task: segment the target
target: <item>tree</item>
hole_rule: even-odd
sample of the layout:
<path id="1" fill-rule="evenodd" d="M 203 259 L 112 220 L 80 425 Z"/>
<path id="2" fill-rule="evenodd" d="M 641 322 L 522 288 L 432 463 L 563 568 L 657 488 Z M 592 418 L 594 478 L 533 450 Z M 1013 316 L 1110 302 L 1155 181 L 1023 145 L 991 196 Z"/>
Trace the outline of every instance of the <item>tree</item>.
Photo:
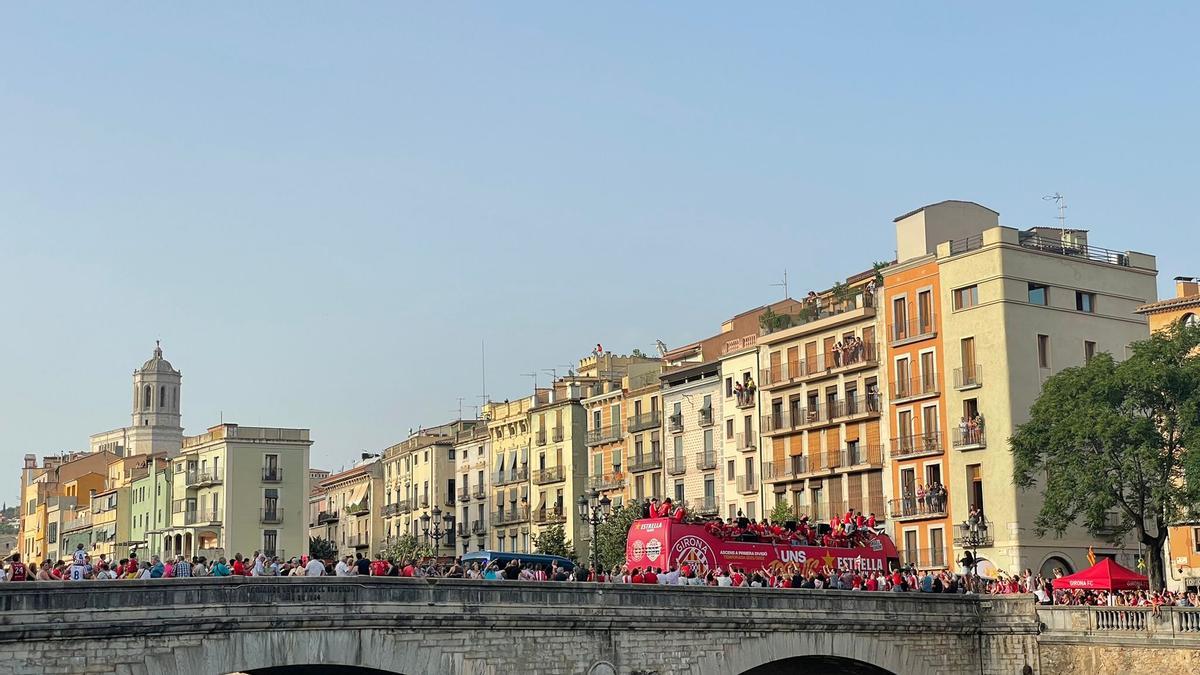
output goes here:
<path id="1" fill-rule="evenodd" d="M 835 282 L 830 290 L 833 300 L 834 310 L 838 311 L 846 308 L 851 301 L 856 297 L 856 291 L 847 284 L 840 282 Z"/>
<path id="2" fill-rule="evenodd" d="M 795 510 L 792 504 L 785 498 L 777 501 L 770 515 L 771 522 L 784 522 L 796 519 Z"/>
<path id="3" fill-rule="evenodd" d="M 565 529 L 562 524 L 557 524 L 542 530 L 540 534 L 534 535 L 533 540 L 535 551 L 542 554 L 560 556 L 576 561 L 577 560 L 574 548 L 567 540 Z"/>
<path id="4" fill-rule="evenodd" d="M 433 547 L 423 541 L 413 534 L 404 534 L 395 538 L 382 552 L 387 559 L 399 562 L 416 561 L 425 558 L 436 556 Z"/>
<path id="5" fill-rule="evenodd" d="M 330 540 L 317 536 L 309 537 L 309 557 L 321 560 L 331 560 L 337 557 L 337 550 L 334 544 Z"/>
<path id="6" fill-rule="evenodd" d="M 639 504 L 631 504 L 627 503 L 612 509 L 606 521 L 597 527 L 595 540 L 593 544 L 596 548 L 598 563 L 603 569 L 611 569 L 624 563 L 627 538 L 629 530 L 634 520 L 640 518 L 641 509 Z"/>
<path id="7" fill-rule="evenodd" d="M 1041 484 L 1044 502 L 1034 524 L 1039 537 L 1048 531 L 1061 535 L 1068 525 L 1080 520 L 1094 536 L 1112 528 L 1111 512 L 1119 514 L 1118 536 L 1132 531 L 1148 551 L 1150 586 L 1161 589 L 1165 576 L 1163 549 L 1169 525 L 1194 514 L 1200 493 L 1200 329 L 1178 325 L 1131 345 L 1131 356 L 1120 364 L 1107 354 L 1095 355 L 1087 365 L 1064 370 L 1049 379 L 1032 407 L 1030 421 L 1019 426 L 1010 442 L 1014 460 L 1014 479 L 1019 488 L 1030 490 Z"/>

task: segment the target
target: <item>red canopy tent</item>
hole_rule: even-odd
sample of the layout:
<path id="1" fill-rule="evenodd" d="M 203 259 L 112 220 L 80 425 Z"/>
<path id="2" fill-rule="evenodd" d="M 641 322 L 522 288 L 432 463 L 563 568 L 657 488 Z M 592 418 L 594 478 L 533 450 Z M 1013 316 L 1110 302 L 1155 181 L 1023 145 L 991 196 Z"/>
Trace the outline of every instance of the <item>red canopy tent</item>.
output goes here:
<path id="1" fill-rule="evenodd" d="M 1129 590 L 1147 590 L 1149 586 L 1147 577 L 1119 565 L 1110 558 L 1106 558 L 1091 567 L 1075 574 L 1056 579 L 1052 582 L 1055 589 L 1071 589 L 1120 591 Z"/>

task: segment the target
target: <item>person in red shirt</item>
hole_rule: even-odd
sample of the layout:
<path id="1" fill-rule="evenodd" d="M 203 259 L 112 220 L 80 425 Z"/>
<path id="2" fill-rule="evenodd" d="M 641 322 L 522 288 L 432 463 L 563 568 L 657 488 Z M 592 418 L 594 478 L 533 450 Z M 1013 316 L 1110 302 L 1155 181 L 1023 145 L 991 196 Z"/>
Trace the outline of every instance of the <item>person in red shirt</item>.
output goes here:
<path id="1" fill-rule="evenodd" d="M 642 576 L 642 583 L 647 584 L 656 585 L 658 582 L 658 577 L 653 568 L 647 568 L 647 570 Z"/>
<path id="2" fill-rule="evenodd" d="M 236 555 L 231 569 L 232 575 L 245 576 L 245 566 L 240 553 Z"/>
<path id="3" fill-rule="evenodd" d="M 25 564 L 21 562 L 20 553 L 13 553 L 9 567 L 9 579 L 12 581 L 28 581 L 28 572 Z"/>
<path id="4" fill-rule="evenodd" d="M 731 576 L 732 585 L 735 587 L 741 587 L 745 581 L 745 577 L 740 570 L 735 567 Z"/>
<path id="5" fill-rule="evenodd" d="M 388 572 L 388 563 L 383 559 L 383 555 L 380 553 L 376 555 L 376 559 L 371 563 L 370 570 L 370 576 L 386 576 Z"/>
<path id="6" fill-rule="evenodd" d="M 869 575 L 865 583 L 865 589 L 868 591 L 878 591 L 878 583 L 877 578 L 873 575 Z"/>
<path id="7" fill-rule="evenodd" d="M 632 573 L 630 579 L 631 584 L 640 584 L 644 583 L 644 578 L 641 572 L 640 568 L 635 568 Z"/>
<path id="8" fill-rule="evenodd" d="M 876 518 L 874 513 L 870 513 L 870 514 L 867 520 L 867 527 L 872 530 L 874 530 L 876 526 Z"/>
<path id="9" fill-rule="evenodd" d="M 657 516 L 660 517 L 668 517 L 672 515 L 674 506 L 670 497 L 664 499 L 660 505 Z"/>
<path id="10" fill-rule="evenodd" d="M 686 512 L 683 507 L 679 507 L 675 509 L 672 515 L 672 521 L 675 523 L 683 523 L 686 516 Z"/>

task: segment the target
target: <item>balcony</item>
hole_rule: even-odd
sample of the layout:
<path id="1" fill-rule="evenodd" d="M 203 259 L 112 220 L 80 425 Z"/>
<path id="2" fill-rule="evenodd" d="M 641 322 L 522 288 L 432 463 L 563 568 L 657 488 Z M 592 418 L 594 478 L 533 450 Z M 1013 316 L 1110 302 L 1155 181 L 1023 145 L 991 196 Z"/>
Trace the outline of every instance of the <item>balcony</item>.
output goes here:
<path id="1" fill-rule="evenodd" d="M 687 468 L 685 458 L 681 456 L 667 457 L 666 472 L 670 475 L 681 475 L 686 473 Z"/>
<path id="2" fill-rule="evenodd" d="M 352 547 L 356 549 L 363 549 L 370 548 L 370 539 L 368 535 L 364 534 L 355 534 L 346 536 L 346 546 Z"/>
<path id="3" fill-rule="evenodd" d="M 588 478 L 587 485 L 589 489 L 600 490 L 609 490 L 621 488 L 625 485 L 625 474 L 618 470 L 598 476 L 591 476 Z"/>
<path id="4" fill-rule="evenodd" d="M 262 482 L 275 483 L 283 481 L 282 474 L 283 476 L 282 468 L 277 466 L 271 467 L 262 467 Z"/>
<path id="5" fill-rule="evenodd" d="M 492 526 L 502 526 L 529 521 L 529 511 L 528 507 L 515 507 L 508 510 L 500 510 L 492 513 Z"/>
<path id="6" fill-rule="evenodd" d="M 483 500 L 486 498 L 486 490 L 482 484 L 475 487 L 472 492 L 472 499 Z"/>
<path id="7" fill-rule="evenodd" d="M 795 480 L 808 472 L 807 463 L 807 457 L 800 455 L 794 455 L 782 460 L 769 463 L 764 466 L 764 480 Z"/>
<path id="8" fill-rule="evenodd" d="M 617 441 L 621 439 L 622 433 L 620 424 L 587 431 L 586 443 L 590 446 Z"/>
<path id="9" fill-rule="evenodd" d="M 891 399 L 893 403 L 897 403 L 927 397 L 937 396 L 939 392 L 936 373 L 929 373 L 922 377 L 895 380 L 891 384 Z"/>
<path id="10" fill-rule="evenodd" d="M 698 410 L 698 423 L 700 427 L 712 426 L 714 423 L 714 413 L 712 407 L 703 407 Z"/>
<path id="11" fill-rule="evenodd" d="M 388 504 L 383 507 L 381 514 L 383 518 L 398 516 L 400 513 L 399 503 L 391 503 L 393 504 Z"/>
<path id="12" fill-rule="evenodd" d="M 954 544 L 965 548 L 986 547 L 994 545 L 994 531 L 991 521 L 983 520 L 978 520 L 973 523 L 969 522 L 959 523 L 954 526 Z"/>
<path id="13" fill-rule="evenodd" d="M 544 485 L 563 481 L 565 477 L 564 467 L 559 466 L 540 469 L 534 471 L 533 478 L 534 485 Z"/>
<path id="14" fill-rule="evenodd" d="M 1087 245 L 1081 241 L 1072 241 L 1067 239 L 1046 237 L 1036 234 L 1031 231 L 1025 231 L 1018 234 L 1020 246 L 1046 253 L 1087 259 L 1096 262 L 1128 267 L 1130 266 L 1129 253 Z"/>
<path id="15" fill-rule="evenodd" d="M 943 500 L 930 501 L 926 498 L 919 500 L 913 495 L 899 499 L 895 499 L 888 502 L 888 512 L 891 519 L 901 521 L 916 520 L 934 518 L 944 518 L 946 514 L 946 506 Z"/>
<path id="16" fill-rule="evenodd" d="M 350 515 L 358 516 L 367 515 L 370 510 L 369 500 L 364 498 L 359 503 L 350 504 L 345 507 L 346 512 Z"/>
<path id="17" fill-rule="evenodd" d="M 696 453 L 695 458 L 695 465 L 698 470 L 705 471 L 715 469 L 717 461 L 716 454 L 714 451 L 708 450 Z"/>
<path id="18" fill-rule="evenodd" d="M 185 511 L 185 525 L 204 525 L 221 522 L 219 512 L 215 509 L 207 509 L 205 510 L 195 510 Z"/>
<path id="19" fill-rule="evenodd" d="M 495 477 L 495 484 L 499 486 L 524 481 L 528 479 L 528 469 L 524 466 L 520 466 L 522 467 L 510 469 L 507 471 L 500 470 Z"/>
<path id="20" fill-rule="evenodd" d="M 891 439 L 891 458 L 905 458 L 940 454 L 943 450 L 943 445 L 940 430 L 921 434 L 914 434 L 895 437 Z"/>
<path id="21" fill-rule="evenodd" d="M 218 484 L 222 484 L 223 480 L 217 472 L 212 470 L 206 470 L 202 471 L 187 471 L 185 481 L 187 487 L 201 487 Z"/>
<path id="22" fill-rule="evenodd" d="M 694 510 L 701 516 L 711 516 L 715 515 L 720 511 L 715 496 L 706 496 L 693 505 Z"/>
<path id="23" fill-rule="evenodd" d="M 840 466 L 846 470 L 883 468 L 883 448 L 880 444 L 866 445 L 860 445 L 845 448 L 840 451 Z"/>
<path id="24" fill-rule="evenodd" d="M 450 492 L 452 493 L 447 494 L 443 501 L 443 506 L 452 508 L 456 506 L 456 502 L 454 493 Z"/>
<path id="25" fill-rule="evenodd" d="M 282 523 L 283 517 L 283 511 L 277 508 L 259 509 L 259 522 L 265 524 L 277 524 Z"/>
<path id="26" fill-rule="evenodd" d="M 317 520 L 317 525 L 323 525 L 328 523 L 337 522 L 339 519 L 339 513 L 336 511 L 322 511 L 318 513 Z"/>
<path id="27" fill-rule="evenodd" d="M 397 502 L 396 505 L 398 513 L 405 514 L 412 512 L 414 509 L 414 504 L 412 499 L 405 499 Z"/>
<path id="28" fill-rule="evenodd" d="M 982 370 L 980 365 L 963 368 L 957 368 L 953 370 L 954 382 L 954 386 L 956 390 L 966 390 L 980 387 L 982 383 Z"/>
<path id="29" fill-rule="evenodd" d="M 736 407 L 740 409 L 747 409 L 755 407 L 757 400 L 756 391 L 743 391 L 739 393 L 735 393 Z"/>
<path id="30" fill-rule="evenodd" d="M 457 498 L 459 502 L 465 503 L 470 501 L 471 497 L 471 493 L 469 487 L 464 486 L 457 489 Z"/>
<path id="31" fill-rule="evenodd" d="M 891 324 L 888 331 L 891 344 L 894 347 L 936 337 L 936 317 L 931 313 L 929 316 Z"/>
<path id="32" fill-rule="evenodd" d="M 668 416 L 668 429 L 673 433 L 681 433 L 683 430 L 683 417 L 681 412 Z"/>
<path id="33" fill-rule="evenodd" d="M 874 296 L 861 287 L 851 289 L 853 296 L 840 301 L 829 297 L 819 299 L 815 302 L 806 302 L 803 308 L 796 314 L 773 314 L 765 326 L 760 323 L 760 336 L 840 315 L 846 313 L 857 311 L 862 318 L 874 316 Z"/>
<path id="34" fill-rule="evenodd" d="M 649 412 L 643 413 L 627 418 L 627 425 L 629 432 L 633 433 L 650 429 L 656 429 L 660 427 L 662 422 L 661 411 L 654 410 Z"/>
<path id="35" fill-rule="evenodd" d="M 756 475 L 740 475 L 736 477 L 737 490 L 741 494 L 746 495 L 759 493 L 761 482 Z"/>
<path id="36" fill-rule="evenodd" d="M 536 432 L 536 445 L 543 446 L 547 444 L 547 432 L 544 428 Z"/>
<path id="37" fill-rule="evenodd" d="M 900 562 L 901 566 L 911 566 L 918 569 L 939 569 L 948 567 L 948 559 L 945 549 L 932 548 L 934 549 L 923 549 L 903 550 L 899 551 Z"/>
<path id="38" fill-rule="evenodd" d="M 661 453 L 655 452 L 648 453 L 650 454 L 636 455 L 631 459 L 629 466 L 629 471 L 634 472 L 640 472 L 662 468 L 662 458 Z"/>
<path id="39" fill-rule="evenodd" d="M 533 523 L 541 525 L 563 523 L 566 521 L 566 514 L 564 509 L 560 506 L 552 506 L 538 509 L 533 514 Z"/>
<path id="40" fill-rule="evenodd" d="M 468 536 L 469 528 L 467 524 L 462 522 L 458 522 L 456 526 L 456 533 L 458 537 Z"/>
<path id="41" fill-rule="evenodd" d="M 561 427 L 556 427 L 551 431 L 552 442 L 562 442 L 564 438 L 564 429 Z"/>
<path id="42" fill-rule="evenodd" d="M 425 509 L 429 508 L 430 504 L 430 498 L 428 493 L 417 498 L 417 508 Z"/>
<path id="43" fill-rule="evenodd" d="M 735 434 L 735 444 L 736 448 L 739 452 L 752 451 L 756 450 L 757 444 L 757 439 L 756 435 L 741 432 Z"/>
<path id="44" fill-rule="evenodd" d="M 477 535 L 486 533 L 486 526 L 484 520 L 472 520 L 471 523 L 471 533 Z"/>
<path id="45" fill-rule="evenodd" d="M 969 426 L 965 428 L 961 426 L 952 429 L 952 447 L 957 450 L 970 450 L 986 448 L 987 444 L 985 430 L 981 428 Z"/>

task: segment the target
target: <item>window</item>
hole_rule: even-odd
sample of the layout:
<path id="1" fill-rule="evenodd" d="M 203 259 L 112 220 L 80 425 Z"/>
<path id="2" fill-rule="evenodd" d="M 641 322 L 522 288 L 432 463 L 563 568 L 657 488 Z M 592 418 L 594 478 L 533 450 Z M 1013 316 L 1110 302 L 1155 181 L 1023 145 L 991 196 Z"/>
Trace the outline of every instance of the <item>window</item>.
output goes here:
<path id="1" fill-rule="evenodd" d="M 1095 293 L 1076 291 L 1076 309 L 1082 312 L 1091 313 L 1095 313 Z"/>
<path id="2" fill-rule="evenodd" d="M 907 326 L 907 311 L 906 298 L 896 298 L 893 302 L 893 340 L 901 340 L 908 337 Z"/>
<path id="3" fill-rule="evenodd" d="M 683 454 L 683 441 L 682 436 L 675 436 L 673 439 L 674 446 L 673 447 L 675 459 L 677 463 L 682 462 Z"/>
<path id="4" fill-rule="evenodd" d="M 932 296 L 931 291 L 926 290 L 918 293 L 918 300 L 917 304 L 919 331 L 919 335 L 930 335 L 933 331 L 933 313 Z"/>
<path id="5" fill-rule="evenodd" d="M 1032 304 L 1047 306 L 1048 304 L 1048 287 L 1044 285 L 1030 282 L 1028 285 L 1028 302 Z"/>
<path id="6" fill-rule="evenodd" d="M 1084 350 L 1085 364 L 1090 362 L 1094 358 L 1096 351 L 1096 343 L 1093 341 L 1084 341 Z"/>
<path id="7" fill-rule="evenodd" d="M 953 290 L 952 295 L 954 309 L 959 310 L 964 309 L 978 305 L 978 289 L 976 284 L 970 286 Z"/>
<path id="8" fill-rule="evenodd" d="M 1200 527 L 1192 527 L 1193 545 L 1193 551 L 1200 554 Z"/>
<path id="9" fill-rule="evenodd" d="M 1040 368 L 1050 368 L 1050 338 L 1046 335 L 1039 334 L 1037 338 L 1038 364 Z"/>
<path id="10" fill-rule="evenodd" d="M 278 531 L 272 529 L 272 530 L 263 530 L 263 554 L 269 556 L 275 556 L 277 552 Z"/>
<path id="11" fill-rule="evenodd" d="M 707 455 L 712 453 L 714 448 L 714 438 L 712 429 L 705 429 L 703 436 L 703 448 L 706 454 Z"/>
<path id="12" fill-rule="evenodd" d="M 727 399 L 733 396 L 733 377 L 725 377 L 725 395 Z"/>
<path id="13" fill-rule="evenodd" d="M 736 477 L 736 465 L 734 460 L 729 460 L 727 463 L 727 481 L 734 481 Z"/>
<path id="14" fill-rule="evenodd" d="M 684 482 L 681 480 L 676 480 L 674 484 L 674 501 L 680 503 L 684 501 Z"/>
<path id="15" fill-rule="evenodd" d="M 726 424 L 725 439 L 732 439 L 734 435 L 734 420 L 731 418 L 726 420 Z"/>

